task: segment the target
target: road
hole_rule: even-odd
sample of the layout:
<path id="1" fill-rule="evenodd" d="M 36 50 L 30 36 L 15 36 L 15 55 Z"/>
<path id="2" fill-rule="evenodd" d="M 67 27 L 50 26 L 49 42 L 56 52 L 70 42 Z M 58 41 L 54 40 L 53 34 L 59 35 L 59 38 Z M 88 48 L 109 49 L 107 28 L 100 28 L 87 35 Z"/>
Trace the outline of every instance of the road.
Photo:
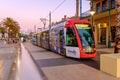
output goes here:
<path id="1" fill-rule="evenodd" d="M 24 43 L 24 45 L 26 48 L 28 50 L 35 60 L 35 61 L 39 67 L 41 69 L 48 79 L 49 80 L 118 80 L 118 78 L 116 78 L 110 75 L 100 71 L 99 68 L 99 61 L 95 61 L 99 59 L 78 59 L 70 58 L 60 55 L 56 53 L 51 52 L 47 50 L 41 48 L 37 46 L 30 44 L 32 43 L 26 42 L 28 43 Z"/>

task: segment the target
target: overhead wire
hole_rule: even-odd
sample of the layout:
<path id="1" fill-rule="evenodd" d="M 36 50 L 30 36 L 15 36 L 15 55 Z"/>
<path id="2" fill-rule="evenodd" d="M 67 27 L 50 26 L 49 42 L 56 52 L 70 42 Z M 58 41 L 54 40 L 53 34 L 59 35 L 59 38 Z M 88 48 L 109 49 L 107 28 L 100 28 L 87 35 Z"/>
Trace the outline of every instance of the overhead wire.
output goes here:
<path id="1" fill-rule="evenodd" d="M 66 0 L 63 0 L 56 8 L 51 11 L 51 13 L 55 12 Z M 48 17 L 50 15 L 45 16 Z"/>
<path id="2" fill-rule="evenodd" d="M 64 0 L 58 5 L 56 5 L 58 6 L 49 13 L 51 13 L 55 12 L 66 0 Z M 46 19 L 50 16 L 48 15 L 44 18 L 48 21 L 50 20 Z"/>
<path id="3" fill-rule="evenodd" d="M 55 12 L 66 0 L 63 0 L 52 12 L 51 13 Z"/>

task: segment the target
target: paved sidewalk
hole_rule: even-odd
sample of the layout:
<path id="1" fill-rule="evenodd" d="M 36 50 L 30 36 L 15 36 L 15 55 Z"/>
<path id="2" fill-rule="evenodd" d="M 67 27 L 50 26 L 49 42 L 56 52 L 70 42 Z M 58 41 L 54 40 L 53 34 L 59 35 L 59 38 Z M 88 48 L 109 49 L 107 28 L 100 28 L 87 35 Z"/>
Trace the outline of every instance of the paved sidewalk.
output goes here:
<path id="1" fill-rule="evenodd" d="M 105 45 L 98 44 L 97 47 L 97 52 L 100 53 L 102 52 L 107 53 L 114 53 L 114 45 L 111 45 L 111 48 L 109 48 Z"/>
<path id="2" fill-rule="evenodd" d="M 0 40 L 0 80 L 8 80 L 9 75 L 10 73 L 11 67 L 16 56 L 18 45 L 19 44 L 6 44 L 5 45 L 4 40 Z"/>
<path id="3" fill-rule="evenodd" d="M 103 54 L 113 54 L 114 52 L 114 46 L 110 47 L 112 48 L 107 48 L 107 46 L 106 45 L 102 45 L 98 44 L 97 47 L 96 51 L 97 49 L 97 56 L 94 58 L 93 59 L 99 62 L 100 60 L 100 55 Z"/>
<path id="4" fill-rule="evenodd" d="M 35 60 L 38 64 L 40 68 L 44 73 L 47 76 L 48 80 L 120 80 L 120 78 L 117 78 L 113 76 L 103 72 L 98 69 L 95 68 L 91 66 L 89 66 L 95 63 L 99 61 L 88 59 L 83 60 L 81 59 L 67 58 L 65 57 L 54 53 L 46 50 L 37 46 L 33 45 L 30 43 L 24 43 L 24 45 L 31 54 Z M 101 54 L 105 54 L 110 52 L 111 55 L 112 52 L 110 51 L 114 49 L 112 48 L 108 49 L 107 47 L 103 47 L 103 44 L 101 48 L 100 46 L 101 45 L 97 46 L 97 51 L 99 55 L 99 56 L 97 55 L 98 56 L 94 59 L 96 59 L 100 60 L 98 59 L 100 55 Z M 86 65 L 85 62 L 88 62 Z M 88 65 L 89 63 L 90 65 Z M 32 47 L 29 47 L 30 46 Z M 98 64 L 99 66 L 99 63 Z"/>

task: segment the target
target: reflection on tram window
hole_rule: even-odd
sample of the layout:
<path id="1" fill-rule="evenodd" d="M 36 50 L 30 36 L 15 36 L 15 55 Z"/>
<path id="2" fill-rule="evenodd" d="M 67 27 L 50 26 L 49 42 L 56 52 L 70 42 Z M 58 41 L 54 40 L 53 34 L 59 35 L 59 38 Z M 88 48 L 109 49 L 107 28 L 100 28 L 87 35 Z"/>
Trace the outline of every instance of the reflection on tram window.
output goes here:
<path id="1" fill-rule="evenodd" d="M 84 47 L 89 46 L 94 46 L 94 40 L 92 34 L 91 36 L 92 32 L 92 30 L 89 26 L 88 28 L 84 28 L 78 29 L 79 35 L 82 42 L 82 46 Z"/>

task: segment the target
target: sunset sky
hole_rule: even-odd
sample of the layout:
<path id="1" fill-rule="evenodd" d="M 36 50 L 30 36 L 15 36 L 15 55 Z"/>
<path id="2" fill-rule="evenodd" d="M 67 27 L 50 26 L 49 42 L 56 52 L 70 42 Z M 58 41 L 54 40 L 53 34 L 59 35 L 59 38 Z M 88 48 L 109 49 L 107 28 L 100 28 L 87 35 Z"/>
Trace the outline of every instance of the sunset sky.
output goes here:
<path id="1" fill-rule="evenodd" d="M 0 0 L 0 20 L 2 20 L 6 18 L 7 17 L 9 17 L 13 19 L 19 23 L 22 30 L 31 30 L 29 29 L 33 30 L 34 29 L 34 25 L 36 25 L 36 29 L 37 28 L 43 27 L 43 23 L 40 20 L 40 18 L 45 18 L 49 19 L 49 13 L 51 10 L 52 14 L 52 22 L 60 21 L 63 16 L 66 15 L 68 16 L 66 17 L 70 17 L 75 15 L 76 7 L 76 0 Z M 82 0 L 83 3 L 82 10 L 83 8 L 82 12 L 84 12 L 90 9 L 89 5 L 89 1 L 85 0 Z M 57 6 L 61 4 L 61 6 L 57 7 Z M 48 21 L 47 22 L 48 24 Z"/>

